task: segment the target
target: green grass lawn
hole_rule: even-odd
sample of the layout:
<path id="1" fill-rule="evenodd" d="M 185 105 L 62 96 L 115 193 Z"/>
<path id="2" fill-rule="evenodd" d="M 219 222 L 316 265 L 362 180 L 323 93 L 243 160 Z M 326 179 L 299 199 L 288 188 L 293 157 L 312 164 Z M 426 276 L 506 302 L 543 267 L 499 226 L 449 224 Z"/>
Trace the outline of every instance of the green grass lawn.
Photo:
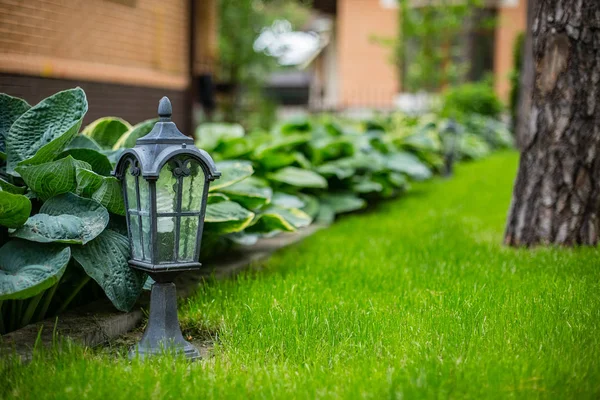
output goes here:
<path id="1" fill-rule="evenodd" d="M 516 250 L 503 247 L 501 242 L 517 161 L 516 153 L 501 153 L 481 162 L 460 165 L 453 180 L 438 179 L 415 185 L 409 195 L 383 204 L 368 212 L 347 217 L 296 246 L 285 249 L 255 270 L 232 280 L 207 283 L 194 298 L 181 307 L 182 320 L 189 330 L 211 334 L 215 341 L 214 357 L 192 365 L 166 356 L 143 364 L 103 350 L 91 350 L 68 344 L 59 352 L 48 351 L 26 366 L 6 358 L 0 362 L 0 396 L 37 399 L 42 397 L 119 399 L 124 398 L 407 398 L 598 398 L 600 391 L 600 262 L 598 249 L 554 249 Z"/>

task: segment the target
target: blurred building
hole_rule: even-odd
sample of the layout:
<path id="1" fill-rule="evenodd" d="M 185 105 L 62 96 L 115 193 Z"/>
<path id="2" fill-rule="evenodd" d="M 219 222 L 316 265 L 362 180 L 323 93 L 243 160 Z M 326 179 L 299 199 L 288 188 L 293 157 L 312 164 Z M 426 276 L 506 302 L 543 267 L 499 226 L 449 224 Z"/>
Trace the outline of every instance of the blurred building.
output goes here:
<path id="1" fill-rule="evenodd" d="M 191 124 L 191 102 L 201 96 L 197 84 L 212 73 L 216 57 L 217 11 L 217 0 L 0 0 L 0 92 L 24 98 L 32 104 L 58 91 L 76 86 L 82 87 L 88 96 L 89 108 L 85 123 L 102 116 L 118 116 L 134 123 L 154 116 L 158 101 L 164 95 L 169 96 L 174 106 L 174 119 L 183 128 Z"/>
<path id="2" fill-rule="evenodd" d="M 324 44 L 306 66 L 314 73 L 311 87 L 310 106 L 314 109 L 394 109 L 396 96 L 402 91 L 402 73 L 392 62 L 391 49 L 381 45 L 375 38 L 394 38 L 398 35 L 399 14 L 396 0 L 314 0 L 313 7 L 333 21 L 331 30 L 325 36 Z M 469 74 L 470 79 L 476 80 L 488 73 L 493 73 L 496 89 L 501 98 L 507 99 L 509 90 L 509 74 L 513 67 L 513 44 L 518 35 L 526 30 L 526 0 L 488 0 L 483 11 L 486 17 L 495 19 L 496 23 L 492 30 L 474 32 L 465 38 L 466 55 L 472 63 L 472 70 Z M 438 0 L 413 0 L 414 7 L 431 4 Z"/>

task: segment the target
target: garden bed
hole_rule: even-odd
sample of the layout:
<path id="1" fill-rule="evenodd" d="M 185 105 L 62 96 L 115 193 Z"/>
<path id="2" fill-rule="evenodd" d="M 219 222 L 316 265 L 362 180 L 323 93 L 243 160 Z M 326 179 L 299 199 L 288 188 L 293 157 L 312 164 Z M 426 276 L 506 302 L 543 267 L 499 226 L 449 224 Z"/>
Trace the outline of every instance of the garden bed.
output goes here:
<path id="1" fill-rule="evenodd" d="M 142 323 L 150 297 L 145 295 L 140 297 L 133 310 L 125 313 L 116 311 L 107 299 L 99 300 L 66 313 L 55 319 L 48 319 L 27 326 L 0 337 L 0 354 L 5 356 L 13 352 L 25 360 L 30 360 L 35 346 L 50 347 L 60 338 L 72 340 L 81 345 L 92 347 L 106 343 L 136 328 Z M 311 225 L 296 232 L 278 235 L 277 237 L 260 239 L 256 244 L 236 249 L 228 255 L 208 263 L 209 267 L 195 272 L 184 273 L 177 278 L 178 295 L 182 300 L 192 295 L 199 285 L 203 284 L 206 279 L 221 279 L 228 278 L 238 273 L 251 264 L 269 257 L 274 251 L 298 242 L 320 229 L 320 225 Z"/>

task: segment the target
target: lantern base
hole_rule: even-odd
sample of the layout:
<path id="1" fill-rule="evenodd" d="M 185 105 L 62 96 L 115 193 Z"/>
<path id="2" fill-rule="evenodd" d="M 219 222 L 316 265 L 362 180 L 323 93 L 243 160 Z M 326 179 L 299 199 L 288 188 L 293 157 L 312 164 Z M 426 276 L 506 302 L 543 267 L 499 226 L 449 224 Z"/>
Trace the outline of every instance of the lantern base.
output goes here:
<path id="1" fill-rule="evenodd" d="M 132 348 L 129 354 L 130 358 L 140 357 L 142 359 L 156 355 L 168 353 L 182 354 L 192 362 L 201 358 L 199 351 L 190 343 L 183 338 L 178 320 L 177 309 L 177 301 L 175 284 L 171 282 L 167 283 L 157 283 L 152 286 L 150 306 L 150 313 L 147 326 L 142 338 L 138 344 Z"/>

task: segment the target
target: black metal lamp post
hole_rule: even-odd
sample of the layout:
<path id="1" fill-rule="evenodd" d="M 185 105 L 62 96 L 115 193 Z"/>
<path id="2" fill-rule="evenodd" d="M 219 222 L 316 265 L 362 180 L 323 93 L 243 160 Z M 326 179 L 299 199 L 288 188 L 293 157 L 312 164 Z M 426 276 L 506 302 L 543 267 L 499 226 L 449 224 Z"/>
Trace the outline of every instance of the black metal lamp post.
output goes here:
<path id="1" fill-rule="evenodd" d="M 140 342 L 131 352 L 130 357 L 138 354 L 143 357 L 162 352 L 166 349 L 182 353 L 190 359 L 200 358 L 198 350 L 183 338 L 177 315 L 177 302 L 174 278 L 179 272 L 200 268 L 199 257 L 209 183 L 220 177 L 213 160 L 206 152 L 195 147 L 193 139 L 182 134 L 171 120 L 172 107 L 168 97 L 162 97 L 158 108 L 159 120 L 149 134 L 137 140 L 135 148 L 124 150 L 113 173 L 122 183 L 131 253 L 130 266 L 148 273 L 155 281 L 151 291 L 150 313 L 147 328 Z"/>
<path id="2" fill-rule="evenodd" d="M 458 142 L 459 130 L 457 124 L 454 119 L 449 119 L 446 126 L 442 131 L 442 135 L 441 136 L 444 154 L 444 167 L 443 176 L 448 177 L 452 176 L 453 172 L 453 165 L 457 158 L 458 148 L 459 144 Z"/>

